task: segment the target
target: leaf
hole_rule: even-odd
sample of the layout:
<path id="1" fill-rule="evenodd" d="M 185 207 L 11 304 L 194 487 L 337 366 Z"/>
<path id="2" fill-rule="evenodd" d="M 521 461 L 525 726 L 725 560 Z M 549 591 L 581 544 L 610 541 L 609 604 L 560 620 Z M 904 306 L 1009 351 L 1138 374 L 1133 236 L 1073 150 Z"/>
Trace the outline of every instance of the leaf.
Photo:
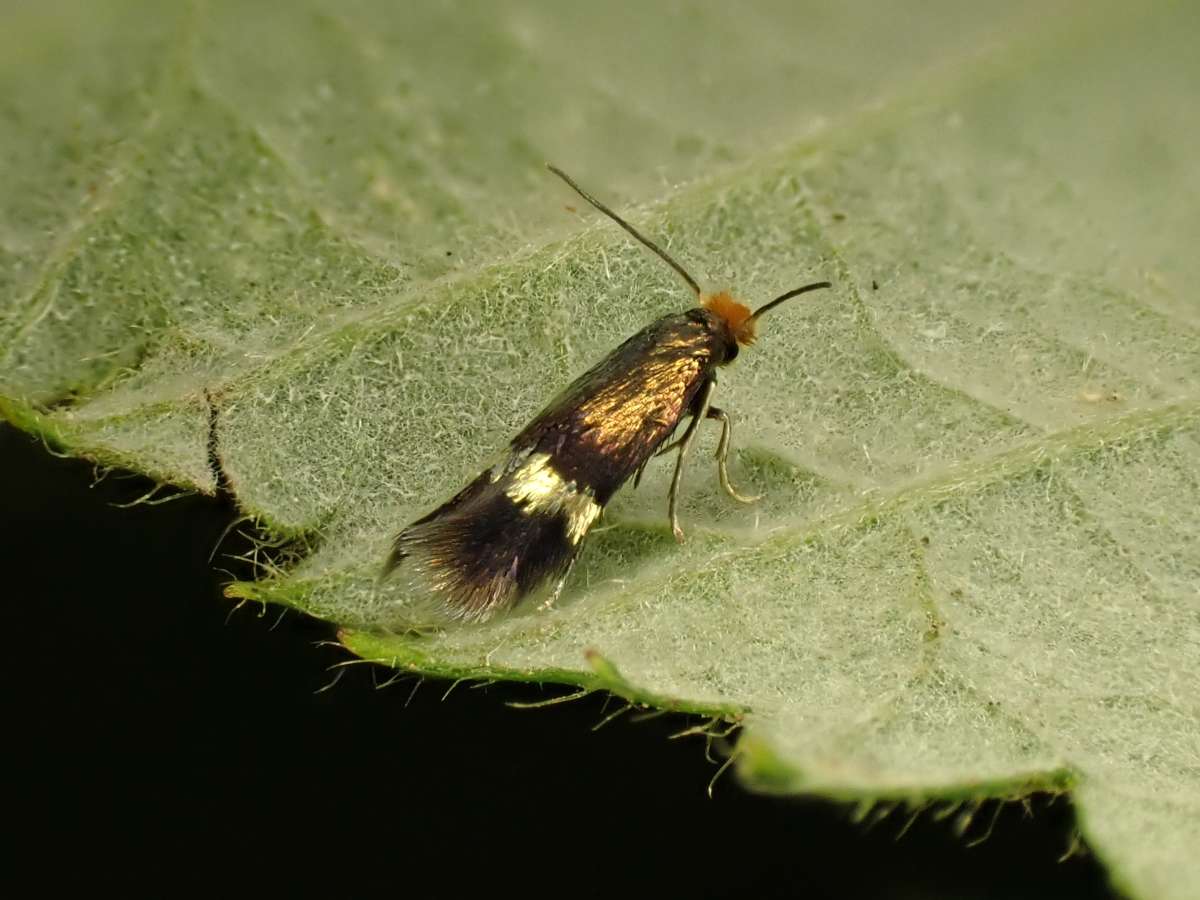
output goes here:
<path id="1" fill-rule="evenodd" d="M 242 507 L 281 534 L 301 534 L 318 549 L 294 567 L 234 593 L 297 606 L 341 623 L 345 642 L 362 655 L 433 674 L 559 681 L 746 722 L 734 759 L 743 779 L 764 789 L 919 804 L 1054 790 L 1074 792 L 1086 836 L 1124 888 L 1146 898 L 1200 893 L 1200 560 L 1195 511 L 1200 505 L 1200 193 L 1194 8 L 1028 7 L 986 13 L 948 3 L 917 20 L 868 5 L 741 10 L 709 3 L 665 13 L 508 3 L 444 11 L 438 4 L 313 6 L 283 18 L 266 6 L 216 3 L 179 10 L 130 3 L 18 12 L 0 39 L 0 151 L 8 177 L 0 187 L 0 410 L 69 451 L 212 493 L 214 450 Z M 375 582 L 390 535 L 471 478 L 551 393 L 648 320 L 690 302 L 672 274 L 607 222 L 565 210 L 578 202 L 539 167 L 552 158 L 671 247 L 702 281 L 758 301 L 820 276 L 837 290 L 778 311 L 720 386 L 720 404 L 735 414 L 736 482 L 767 497 L 752 510 L 731 506 L 716 487 L 707 433 L 684 480 L 686 545 L 676 547 L 665 525 L 665 464 L 616 498 L 556 609 L 416 638 L 386 633 L 401 601 Z"/>

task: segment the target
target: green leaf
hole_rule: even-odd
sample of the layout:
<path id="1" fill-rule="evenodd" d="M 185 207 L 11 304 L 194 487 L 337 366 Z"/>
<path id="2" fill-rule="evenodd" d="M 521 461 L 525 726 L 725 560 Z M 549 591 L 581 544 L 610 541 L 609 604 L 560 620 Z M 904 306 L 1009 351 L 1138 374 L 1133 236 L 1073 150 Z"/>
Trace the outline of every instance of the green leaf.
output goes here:
<path id="1" fill-rule="evenodd" d="M 764 789 L 906 803 L 1071 789 L 1085 834 L 1124 888 L 1144 898 L 1200 894 L 1200 554 L 1196 511 L 1200 506 L 1200 126 L 1195 5 L 1015 7 L 989 12 L 948 2 L 913 15 L 868 4 L 744 9 L 713 3 L 648 12 L 597 5 L 314 4 L 282 17 L 268 5 L 217 2 L 184 8 L 128 2 L 14 12 L 0 42 L 0 412 L 69 451 L 209 493 L 218 487 L 208 453 L 214 448 L 242 509 L 282 535 L 302 535 L 317 550 L 294 566 L 232 593 L 297 606 L 342 624 L 345 642 L 363 656 L 442 676 L 559 681 L 746 723 L 734 760 L 743 779 Z M 703 282 L 758 302 L 819 276 L 836 287 L 777 311 L 718 389 L 735 418 L 735 483 L 767 496 L 753 509 L 732 506 L 717 487 L 707 432 L 684 478 L 685 545 L 676 546 L 665 523 L 665 462 L 611 504 L 557 607 L 419 637 L 388 633 L 405 600 L 375 581 L 391 535 L 473 477 L 555 390 L 654 317 L 691 302 L 675 275 L 576 200 L 540 166 L 553 159 L 671 248 Z"/>

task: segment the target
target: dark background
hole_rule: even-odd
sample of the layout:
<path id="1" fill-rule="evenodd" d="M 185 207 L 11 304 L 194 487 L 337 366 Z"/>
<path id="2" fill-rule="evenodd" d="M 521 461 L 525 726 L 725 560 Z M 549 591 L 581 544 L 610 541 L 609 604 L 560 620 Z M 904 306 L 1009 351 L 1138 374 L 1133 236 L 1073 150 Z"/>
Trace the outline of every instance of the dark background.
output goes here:
<path id="1" fill-rule="evenodd" d="M 431 897 L 471 893 L 618 897 L 630 893 L 695 897 L 1110 897 L 1104 871 L 1083 846 L 1060 862 L 1075 840 L 1074 812 L 1067 798 L 1035 797 L 1028 804 L 984 805 L 960 838 L 953 815 L 923 814 L 901 835 L 909 816 L 902 810 L 875 824 L 856 822 L 852 806 L 752 795 L 727 772 L 705 796 L 716 766 L 706 761 L 701 738 L 667 739 L 698 720 L 670 715 L 636 723 L 628 714 L 593 732 L 606 710 L 603 696 L 536 710 L 513 710 L 505 701 L 544 699 L 568 689 L 525 685 L 470 686 L 408 679 L 377 689 L 392 673 L 364 665 L 349 666 L 334 686 L 330 667 L 348 658 L 326 625 L 291 612 L 248 606 L 235 611 L 220 591 L 230 572 L 248 578 L 250 569 L 226 556 L 248 547 L 235 533 L 213 565 L 207 558 L 235 513 L 227 500 L 190 496 L 152 507 L 117 508 L 152 487 L 145 479 L 114 471 L 98 482 L 90 463 L 54 458 L 39 442 L 0 424 L 0 564 L 9 619 L 5 684 L 9 762 L 5 805 L 18 863 L 45 888 L 67 881 L 176 892 L 209 880 L 234 888 L 261 879 L 279 893 L 330 883 L 342 894 L 377 890 Z"/>

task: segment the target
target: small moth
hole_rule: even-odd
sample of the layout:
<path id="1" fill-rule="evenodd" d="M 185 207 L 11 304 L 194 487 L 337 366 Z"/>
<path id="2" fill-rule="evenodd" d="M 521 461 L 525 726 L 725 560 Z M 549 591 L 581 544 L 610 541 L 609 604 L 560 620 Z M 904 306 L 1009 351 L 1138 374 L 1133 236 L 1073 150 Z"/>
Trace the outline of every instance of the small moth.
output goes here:
<path id="1" fill-rule="evenodd" d="M 398 532 L 382 574 L 403 574 L 412 590 L 434 602 L 444 619 L 480 623 L 549 588 L 548 606 L 557 598 L 589 531 L 615 492 L 632 476 L 636 487 L 647 464 L 654 456 L 677 450 L 668 497 L 668 516 L 676 540 L 683 540 L 676 509 L 684 460 L 702 419 L 718 420 L 722 428 L 716 455 L 720 485 L 735 502 L 751 503 L 760 498 L 742 496 L 730 484 L 727 468 L 731 431 L 730 415 L 711 403 L 718 368 L 736 359 L 740 346 L 754 343 L 759 317 L 786 300 L 831 285 L 825 280 L 791 290 L 752 312 L 726 292 L 706 295 L 679 263 L 559 169 L 549 164 L 549 170 L 669 265 L 698 296 L 698 307 L 661 317 L 624 342 L 567 387 L 510 442 L 503 460 L 480 474 L 450 500 Z M 680 437 L 670 441 L 684 417 L 691 419 Z"/>

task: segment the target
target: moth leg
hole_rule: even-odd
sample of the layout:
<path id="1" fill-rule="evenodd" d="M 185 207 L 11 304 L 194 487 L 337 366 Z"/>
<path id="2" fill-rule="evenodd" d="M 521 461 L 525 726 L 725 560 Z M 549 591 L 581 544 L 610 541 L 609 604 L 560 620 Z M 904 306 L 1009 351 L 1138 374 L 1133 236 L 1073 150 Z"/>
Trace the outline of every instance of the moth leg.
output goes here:
<path id="1" fill-rule="evenodd" d="M 685 432 L 678 442 L 679 448 L 668 497 L 670 520 L 674 537 L 681 544 L 684 536 L 678 521 L 677 510 L 678 493 L 682 472 L 683 462 L 700 423 L 705 417 L 715 384 L 710 379 L 703 387 L 693 415 Z"/>
<path id="2" fill-rule="evenodd" d="M 670 452 L 680 446 L 684 438 L 679 438 L 664 446 L 655 452 L 655 456 L 660 456 Z"/>
<path id="3" fill-rule="evenodd" d="M 756 502 L 764 495 L 744 496 L 738 493 L 732 486 L 729 479 L 727 468 L 727 461 L 732 429 L 730 417 L 724 410 L 714 406 L 709 406 L 706 417 L 721 422 L 722 429 L 716 454 L 718 464 L 720 484 L 725 492 L 734 500 L 740 503 L 749 504 Z"/>
<path id="4" fill-rule="evenodd" d="M 661 447 L 654 453 L 655 457 L 663 455 L 677 448 L 682 443 L 682 438 L 678 438 Z M 668 429 L 671 427 L 670 423 L 664 422 L 660 420 L 656 420 L 659 424 Z M 691 415 L 690 411 L 687 415 Z"/>
<path id="5" fill-rule="evenodd" d="M 566 582 L 574 567 L 577 556 L 571 559 L 567 566 L 566 570 L 557 581 L 550 594 L 544 602 L 539 605 L 539 611 L 548 611 L 552 609 L 561 595 Z"/>

